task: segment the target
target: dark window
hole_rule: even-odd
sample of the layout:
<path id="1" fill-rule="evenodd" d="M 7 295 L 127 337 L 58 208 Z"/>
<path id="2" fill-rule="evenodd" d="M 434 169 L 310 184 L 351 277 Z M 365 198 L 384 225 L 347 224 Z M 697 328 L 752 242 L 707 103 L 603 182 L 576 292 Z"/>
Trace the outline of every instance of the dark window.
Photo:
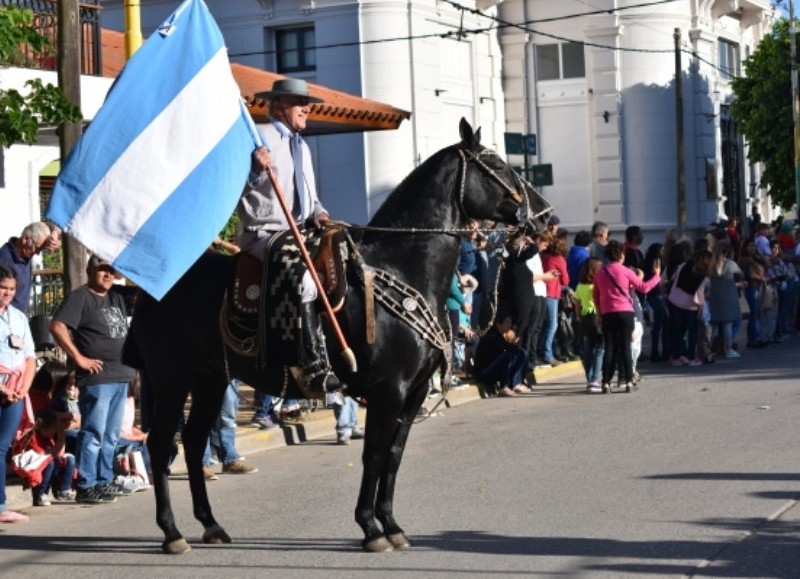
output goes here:
<path id="1" fill-rule="evenodd" d="M 585 77 L 585 64 L 583 43 L 564 43 L 557 44 L 538 45 L 536 50 L 538 79 L 542 81 Z"/>
<path id="2" fill-rule="evenodd" d="M 288 73 L 302 71 L 314 71 L 316 67 L 315 42 L 315 35 L 313 27 L 278 30 L 276 34 L 277 52 L 277 73 Z"/>
<path id="3" fill-rule="evenodd" d="M 563 67 L 563 78 L 581 78 L 585 77 L 584 47 L 582 43 L 566 43 L 561 45 Z"/>
<path id="4" fill-rule="evenodd" d="M 541 45 L 537 46 L 537 65 L 538 79 L 543 81 L 548 80 L 555 80 L 560 79 L 559 48 L 559 44 L 550 44 L 548 45 Z"/>
<path id="5" fill-rule="evenodd" d="M 725 40 L 720 39 L 718 44 L 719 56 L 719 67 L 722 78 L 727 79 L 731 79 L 740 75 L 740 49 L 739 45 Z"/>

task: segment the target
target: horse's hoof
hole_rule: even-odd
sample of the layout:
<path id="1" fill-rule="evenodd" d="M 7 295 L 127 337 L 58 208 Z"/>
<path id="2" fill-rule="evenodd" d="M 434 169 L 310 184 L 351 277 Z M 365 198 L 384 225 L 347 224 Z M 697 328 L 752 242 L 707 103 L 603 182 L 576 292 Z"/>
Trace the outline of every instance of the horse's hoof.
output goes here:
<path id="1" fill-rule="evenodd" d="M 389 552 L 394 550 L 393 546 L 386 537 L 381 536 L 371 540 L 364 540 L 362 543 L 362 547 L 366 552 L 377 553 Z"/>
<path id="2" fill-rule="evenodd" d="M 390 534 L 386 537 L 391 544 L 395 549 L 403 549 L 410 548 L 412 545 L 410 541 L 406 535 L 402 532 Z"/>
<path id="3" fill-rule="evenodd" d="M 232 542 L 230 537 L 220 525 L 215 525 L 206 529 L 202 537 L 203 542 L 207 544 L 228 544 Z"/>
<path id="4" fill-rule="evenodd" d="M 185 539 L 181 537 L 181 538 L 171 541 L 164 541 L 162 548 L 163 553 L 170 555 L 178 555 L 187 553 L 191 551 L 191 547 Z"/>

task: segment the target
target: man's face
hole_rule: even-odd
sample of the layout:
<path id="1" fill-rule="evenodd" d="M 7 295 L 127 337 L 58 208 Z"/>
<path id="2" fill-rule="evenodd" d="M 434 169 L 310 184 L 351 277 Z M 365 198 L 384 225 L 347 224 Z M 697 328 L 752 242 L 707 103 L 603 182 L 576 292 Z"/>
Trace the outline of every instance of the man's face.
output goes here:
<path id="1" fill-rule="evenodd" d="M 111 265 L 105 263 L 101 263 L 90 270 L 89 275 L 88 284 L 92 289 L 100 291 L 107 291 L 111 288 L 118 276 L 118 275 Z"/>
<path id="2" fill-rule="evenodd" d="M 608 237 L 609 233 L 607 229 L 606 229 L 599 234 L 597 238 L 599 243 L 603 245 L 606 245 L 608 241 Z"/>
<path id="3" fill-rule="evenodd" d="M 307 119 L 310 110 L 309 100 L 305 97 L 293 96 L 284 96 L 278 98 L 273 102 L 272 111 L 275 118 L 283 123 L 294 132 L 300 132 L 306 129 Z"/>
<path id="4" fill-rule="evenodd" d="M 25 234 L 20 239 L 21 244 L 20 255 L 23 259 L 30 260 L 35 255 L 42 251 L 48 239 L 48 236 L 42 236 L 37 239 Z"/>

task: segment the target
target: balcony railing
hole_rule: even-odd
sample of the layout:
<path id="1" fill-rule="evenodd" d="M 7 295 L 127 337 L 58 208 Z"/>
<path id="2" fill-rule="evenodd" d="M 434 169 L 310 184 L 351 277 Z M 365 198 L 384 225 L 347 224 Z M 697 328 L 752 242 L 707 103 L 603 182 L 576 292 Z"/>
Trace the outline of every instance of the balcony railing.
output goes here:
<path id="1" fill-rule="evenodd" d="M 50 41 L 50 48 L 44 54 L 36 54 L 29 50 L 22 49 L 22 62 L 14 64 L 24 67 L 45 70 L 56 70 L 57 60 L 56 52 L 57 42 L 58 8 L 58 0 L 0 0 L 0 6 L 14 6 L 30 9 L 34 14 L 34 26 L 39 33 Z M 79 3 L 81 38 L 81 74 L 97 76 L 102 75 L 101 49 L 100 0 L 85 0 Z"/>

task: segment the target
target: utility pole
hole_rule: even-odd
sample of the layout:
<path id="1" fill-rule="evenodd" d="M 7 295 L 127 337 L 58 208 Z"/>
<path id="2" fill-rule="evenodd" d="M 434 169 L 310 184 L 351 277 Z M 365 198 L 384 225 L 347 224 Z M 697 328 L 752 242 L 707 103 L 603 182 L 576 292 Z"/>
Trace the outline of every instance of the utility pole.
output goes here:
<path id="1" fill-rule="evenodd" d="M 790 16 L 790 44 L 792 100 L 793 122 L 795 177 L 795 189 L 796 207 L 798 222 L 800 224 L 800 91 L 798 87 L 798 73 L 796 57 L 796 37 L 798 30 L 795 25 L 794 14 L 794 1 L 790 0 L 789 4 Z"/>
<path id="2" fill-rule="evenodd" d="M 58 5 L 57 70 L 59 87 L 67 98 L 79 108 L 81 107 L 80 69 L 81 53 L 79 0 L 59 0 Z M 86 283 L 87 277 L 85 272 L 86 252 L 84 246 L 71 236 L 65 235 L 63 241 L 64 271 L 65 294 Z M 59 129 L 60 155 L 62 166 L 72 148 L 82 134 L 82 122 L 64 122 Z"/>
<path id="3" fill-rule="evenodd" d="M 125 44 L 125 52 L 126 60 L 129 60 L 142 44 L 142 40 L 140 10 L 140 0 L 125 0 L 124 4 Z"/>
<path id="4" fill-rule="evenodd" d="M 687 218 L 686 213 L 686 198 L 684 164 L 684 140 L 683 117 L 682 86 L 682 71 L 680 46 L 681 42 L 681 33 L 679 28 L 674 28 L 675 61 L 675 96 L 676 118 L 676 128 L 677 200 L 677 234 L 679 240 L 684 236 Z"/>

